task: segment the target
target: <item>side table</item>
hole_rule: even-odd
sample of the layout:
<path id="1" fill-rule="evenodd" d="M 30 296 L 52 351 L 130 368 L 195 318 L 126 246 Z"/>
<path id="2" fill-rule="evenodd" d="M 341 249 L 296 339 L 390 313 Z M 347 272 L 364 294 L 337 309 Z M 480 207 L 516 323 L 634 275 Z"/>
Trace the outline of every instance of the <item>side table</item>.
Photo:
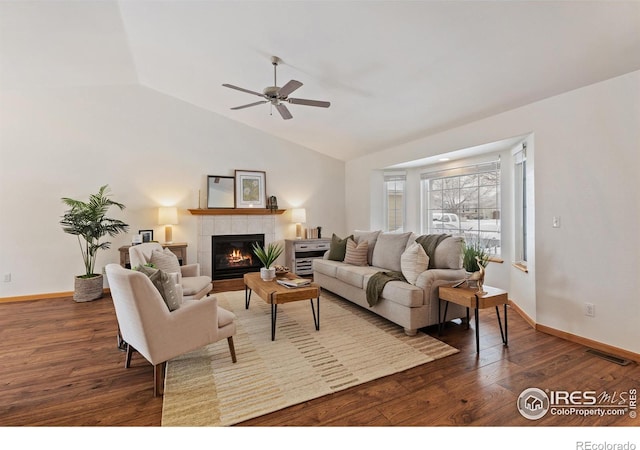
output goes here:
<path id="1" fill-rule="evenodd" d="M 484 294 L 477 293 L 477 289 L 463 287 L 439 286 L 438 318 L 439 320 L 439 335 L 442 331 L 442 326 L 446 319 L 448 302 L 452 302 L 467 308 L 467 328 L 469 325 L 469 308 L 474 308 L 475 318 L 475 328 L 476 350 L 479 354 L 479 309 L 482 309 L 494 306 L 496 309 L 497 317 L 504 346 L 508 346 L 507 312 L 508 296 L 507 291 L 490 286 L 484 285 Z M 503 329 L 498 305 L 504 305 L 504 331 Z M 445 305 L 444 317 L 440 318 L 440 309 L 441 301 L 447 302 Z"/>
<path id="2" fill-rule="evenodd" d="M 187 243 L 161 243 L 162 247 L 171 250 L 175 254 L 181 266 L 187 264 Z M 124 245 L 118 249 L 120 253 L 120 265 L 126 268 L 130 268 L 129 251 L 130 245 Z"/>

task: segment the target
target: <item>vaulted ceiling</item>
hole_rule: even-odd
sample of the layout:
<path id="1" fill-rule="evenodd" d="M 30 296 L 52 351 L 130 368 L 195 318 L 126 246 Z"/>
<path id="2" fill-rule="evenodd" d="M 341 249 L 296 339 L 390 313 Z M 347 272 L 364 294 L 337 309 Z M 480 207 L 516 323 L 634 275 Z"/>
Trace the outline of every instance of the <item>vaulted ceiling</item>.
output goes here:
<path id="1" fill-rule="evenodd" d="M 50 83 L 104 84 L 137 83 L 344 161 L 616 76 L 640 69 L 640 2 L 490 1 L 477 2 L 429 1 L 122 1 L 116 2 L 51 2 L 2 4 L 3 20 L 2 85 L 24 86 L 38 70 L 45 70 Z M 268 103 L 236 111 L 229 108 L 261 100 L 255 96 L 221 86 L 228 83 L 258 92 L 274 83 L 271 56 L 283 59 L 278 69 L 278 86 L 293 78 L 304 84 L 290 96 L 331 101 L 330 109 L 287 104 L 294 118 L 285 121 Z M 8 67 L 20 61 L 22 68 Z M 47 7 L 47 14 L 35 13 Z"/>

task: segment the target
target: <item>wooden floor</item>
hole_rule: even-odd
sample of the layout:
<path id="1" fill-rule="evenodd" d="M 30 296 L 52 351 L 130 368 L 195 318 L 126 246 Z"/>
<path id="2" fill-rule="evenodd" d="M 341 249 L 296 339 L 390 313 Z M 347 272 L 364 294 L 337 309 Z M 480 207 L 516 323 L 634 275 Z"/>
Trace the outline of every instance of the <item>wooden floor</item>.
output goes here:
<path id="1" fill-rule="evenodd" d="M 523 390 L 530 387 L 554 390 L 593 390 L 612 394 L 640 388 L 640 371 L 637 365 L 620 366 L 585 352 L 584 347 L 532 330 L 515 312 L 509 315 L 509 348 L 503 348 L 494 312 L 487 310 L 481 313 L 481 354 L 476 358 L 473 330 L 454 323 L 447 327 L 441 339 L 461 350 L 459 354 L 245 422 L 244 426 L 387 426 L 391 425 L 418 426 L 452 425 L 495 426 L 573 426 L 640 425 L 640 420 L 624 416 L 587 417 L 547 415 L 538 421 L 525 420 L 516 410 L 516 399 Z M 152 366 L 135 353 L 131 368 L 124 369 L 124 353 L 116 348 L 116 321 L 111 299 L 106 297 L 93 302 L 76 303 L 70 298 L 0 304 L 0 426 L 159 426 L 161 422 L 162 398 L 153 398 Z M 436 330 L 428 329 L 429 333 L 437 336 Z"/>

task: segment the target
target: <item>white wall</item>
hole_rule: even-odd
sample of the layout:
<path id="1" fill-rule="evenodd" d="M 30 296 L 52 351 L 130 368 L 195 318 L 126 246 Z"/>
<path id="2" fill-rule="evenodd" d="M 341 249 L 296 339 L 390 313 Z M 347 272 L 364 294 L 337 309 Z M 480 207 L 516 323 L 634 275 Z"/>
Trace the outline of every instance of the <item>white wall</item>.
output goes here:
<path id="1" fill-rule="evenodd" d="M 511 298 L 540 324 L 635 352 L 640 352 L 640 304 L 637 300 L 640 266 L 638 256 L 640 245 L 640 190 L 638 174 L 640 170 L 640 71 L 621 76 L 403 145 L 350 161 L 346 165 L 347 229 L 377 227 L 378 201 L 370 188 L 378 170 L 392 165 L 533 133 L 535 144 L 535 225 L 529 229 L 536 244 L 528 275 L 510 267 Z M 584 302 L 596 304 L 596 316 L 592 318 L 584 316 Z M 552 216 L 561 216 L 561 228 L 552 228 Z"/>
<path id="2" fill-rule="evenodd" d="M 123 86 L 64 87 L 3 90 L 0 95 L 2 117 L 0 128 L 0 297 L 72 291 L 74 276 L 84 272 L 76 238 L 63 233 L 58 221 L 65 210 L 61 196 L 84 199 L 104 184 L 110 184 L 114 199 L 128 206 L 123 213 L 112 209 L 112 214 L 131 225 L 131 233 L 112 239 L 112 248 L 99 256 L 97 268 L 119 260 L 118 246 L 131 242 L 131 234 L 140 229 L 154 229 L 154 238 L 164 240 L 164 229 L 157 224 L 157 206 L 173 203 L 179 207 L 180 223 L 174 227 L 174 240 L 189 243 L 188 262 L 195 262 L 197 255 L 197 221 L 186 209 L 197 207 L 199 189 L 205 205 L 206 175 L 234 175 L 234 169 L 266 171 L 267 193 L 278 198 L 280 208 L 307 207 L 307 226 L 323 225 L 323 234 L 344 231 L 344 163 L 237 123 L 218 115 L 143 87 Z M 288 212 L 278 217 L 278 236 L 293 237 L 296 233 Z M 3 282 L 4 275 L 10 273 L 12 282 Z"/>

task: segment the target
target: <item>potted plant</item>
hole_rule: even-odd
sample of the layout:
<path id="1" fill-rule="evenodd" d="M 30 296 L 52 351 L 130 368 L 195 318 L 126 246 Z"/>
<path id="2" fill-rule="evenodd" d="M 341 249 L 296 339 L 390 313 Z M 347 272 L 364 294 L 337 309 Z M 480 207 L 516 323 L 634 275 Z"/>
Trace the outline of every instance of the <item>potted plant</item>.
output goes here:
<path id="1" fill-rule="evenodd" d="M 90 301 L 101 297 L 103 293 L 103 275 L 94 273 L 98 250 L 110 248 L 110 241 L 99 242 L 106 235 L 113 237 L 122 232 L 126 232 L 129 226 L 122 221 L 105 217 L 111 205 L 123 210 L 126 206 L 110 199 L 108 185 L 103 185 L 96 194 L 90 195 L 88 202 L 66 198 L 61 199 L 64 204 L 71 208 L 64 213 L 60 222 L 65 233 L 77 236 L 86 272 L 82 275 L 76 276 L 74 288 L 74 300 L 78 302 Z"/>
<path id="2" fill-rule="evenodd" d="M 271 267 L 271 266 L 281 254 L 283 250 L 281 245 L 273 243 L 268 244 L 266 248 L 261 246 L 257 243 L 252 244 L 253 251 L 263 265 L 260 271 L 261 278 L 266 281 L 270 281 L 274 279 L 276 275 L 276 269 Z"/>

